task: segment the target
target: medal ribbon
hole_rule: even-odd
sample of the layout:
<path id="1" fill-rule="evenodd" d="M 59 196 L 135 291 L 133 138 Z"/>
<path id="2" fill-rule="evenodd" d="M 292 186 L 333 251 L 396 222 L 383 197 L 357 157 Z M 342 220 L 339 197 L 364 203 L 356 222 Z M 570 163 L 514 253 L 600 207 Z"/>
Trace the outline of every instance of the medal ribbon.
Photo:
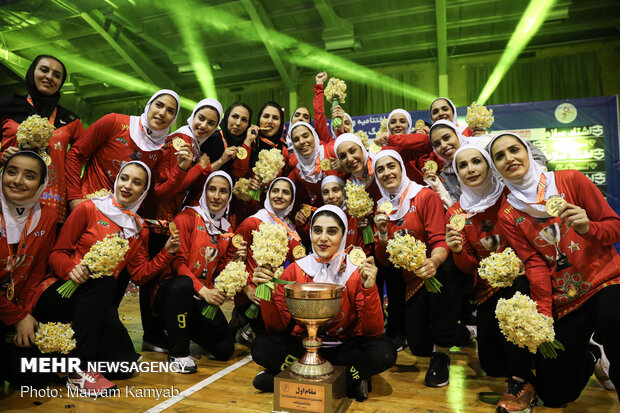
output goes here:
<path id="1" fill-rule="evenodd" d="M 8 252 L 9 256 L 8 255 L 9 265 L 8 264 L 9 271 L 9 289 L 13 281 L 12 274 L 13 274 L 15 262 L 15 258 L 20 256 L 22 252 L 26 250 L 26 240 L 27 232 L 31 222 L 33 215 L 34 207 L 31 209 L 23 230 L 20 240 L 18 244 L 17 250 L 15 256 L 13 253 L 13 249 L 8 242 L 8 233 L 6 239 Z M 0 215 L 2 225 L 6 233 L 6 225 L 5 220 L 3 215 Z M 13 297 L 9 298 L 12 299 Z"/>
<path id="2" fill-rule="evenodd" d="M 287 223 L 278 217 L 274 214 L 268 211 L 269 214 L 275 222 L 285 227 L 289 236 L 299 242 L 300 242 L 300 237 L 297 233 L 295 229 L 290 227 Z"/>
<path id="3" fill-rule="evenodd" d="M 49 123 L 53 126 L 55 121 L 55 118 L 57 114 L 57 108 L 54 108 L 54 109 L 51 115 L 48 119 Z M 34 108 L 35 107 L 31 97 L 29 95 L 27 98 L 28 103 Z"/>

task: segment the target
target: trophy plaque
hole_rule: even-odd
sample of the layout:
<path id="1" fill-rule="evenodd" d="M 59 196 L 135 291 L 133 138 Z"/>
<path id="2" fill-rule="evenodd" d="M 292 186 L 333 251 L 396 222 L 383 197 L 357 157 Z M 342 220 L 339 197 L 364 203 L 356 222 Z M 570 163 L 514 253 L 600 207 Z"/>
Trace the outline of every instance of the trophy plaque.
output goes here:
<path id="1" fill-rule="evenodd" d="M 352 401 L 346 396 L 346 379 L 345 368 L 341 366 L 334 367 L 329 361 L 325 360 L 319 355 L 318 351 L 322 344 L 322 340 L 317 336 L 318 328 L 332 319 L 340 312 L 341 298 L 345 287 L 336 284 L 318 283 L 298 283 L 285 285 L 284 290 L 288 311 L 295 320 L 306 327 L 309 336 L 302 340 L 306 353 L 297 361 L 293 362 L 289 368 L 276 376 L 274 384 L 274 410 L 294 413 L 307 412 L 328 413 L 345 412 Z"/>

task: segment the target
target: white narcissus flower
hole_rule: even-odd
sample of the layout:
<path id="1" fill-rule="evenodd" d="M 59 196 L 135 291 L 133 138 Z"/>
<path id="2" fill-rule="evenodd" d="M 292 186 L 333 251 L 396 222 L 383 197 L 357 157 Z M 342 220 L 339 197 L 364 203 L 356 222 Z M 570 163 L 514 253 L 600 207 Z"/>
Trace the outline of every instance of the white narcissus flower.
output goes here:
<path id="1" fill-rule="evenodd" d="M 404 269 L 412 272 L 419 268 L 424 262 L 426 258 L 426 246 L 423 242 L 408 234 L 405 235 L 397 234 L 388 242 L 386 250 L 388 254 L 390 262 L 395 265 L 395 267 Z"/>
<path id="2" fill-rule="evenodd" d="M 286 259 L 288 251 L 288 239 L 286 229 L 281 225 L 277 224 L 261 223 L 258 231 L 252 231 L 253 239 L 251 247 L 253 257 L 259 266 L 266 266 L 274 269 L 282 265 Z"/>
<path id="3" fill-rule="evenodd" d="M 34 150 L 36 153 L 44 150 L 48 147 L 50 139 L 54 130 L 54 126 L 49 123 L 47 118 L 42 118 L 38 115 L 31 115 L 19 125 L 17 130 L 16 139 L 21 149 Z"/>
<path id="4" fill-rule="evenodd" d="M 93 279 L 108 276 L 113 276 L 116 268 L 123 260 L 126 253 L 129 249 L 129 242 L 116 234 L 109 234 L 102 240 L 98 241 L 92 245 L 88 252 L 84 256 L 81 263 L 87 267 Z"/>
<path id="5" fill-rule="evenodd" d="M 489 110 L 484 106 L 480 105 L 475 102 L 473 102 L 471 106 L 467 108 L 467 113 L 465 121 L 470 129 L 479 128 L 485 129 L 491 127 L 494 122 L 493 109 Z"/>
<path id="6" fill-rule="evenodd" d="M 370 215 L 373 211 L 374 203 L 371 197 L 366 191 L 364 187 L 356 185 L 348 180 L 345 186 L 346 198 L 346 204 L 350 215 L 359 219 Z"/>
<path id="7" fill-rule="evenodd" d="M 520 269 L 520 261 L 513 249 L 509 247 L 499 253 L 493 253 L 488 257 L 480 261 L 478 272 L 481 278 L 485 279 L 491 287 L 508 287 L 512 285 Z"/>
<path id="8" fill-rule="evenodd" d="M 213 286 L 228 297 L 234 297 L 246 285 L 249 275 L 245 269 L 245 263 L 231 260 L 217 277 Z"/>
<path id="9" fill-rule="evenodd" d="M 327 85 L 324 90 L 324 95 L 326 99 L 330 102 L 334 100 L 334 98 L 338 99 L 339 103 L 344 103 L 347 96 L 346 91 L 347 87 L 346 83 L 342 80 L 337 78 L 331 77 L 329 80 Z"/>
<path id="10" fill-rule="evenodd" d="M 39 323 L 37 332 L 35 334 L 35 344 L 42 353 L 48 353 L 57 352 L 63 354 L 67 354 L 76 347 L 76 340 L 73 338 L 74 332 L 70 324 L 66 324 L 55 322 L 51 322 L 49 323 Z"/>
<path id="11" fill-rule="evenodd" d="M 264 149 L 260 151 L 258 155 L 258 160 L 253 168 L 253 172 L 263 182 L 270 182 L 276 178 L 284 166 L 284 158 L 280 150 L 273 148 L 269 150 Z"/>

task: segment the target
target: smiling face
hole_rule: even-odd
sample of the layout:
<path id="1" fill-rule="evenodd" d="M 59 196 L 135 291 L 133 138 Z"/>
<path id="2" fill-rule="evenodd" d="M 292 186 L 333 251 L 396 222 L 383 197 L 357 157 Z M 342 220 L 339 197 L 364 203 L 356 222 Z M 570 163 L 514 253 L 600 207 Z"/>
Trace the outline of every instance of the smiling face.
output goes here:
<path id="1" fill-rule="evenodd" d="M 365 166 L 363 153 L 360 147 L 356 143 L 347 141 L 343 143 L 338 146 L 338 151 L 337 155 L 340 162 L 346 173 L 353 174 L 361 174 L 363 171 Z"/>
<path id="2" fill-rule="evenodd" d="M 148 176 L 145 170 L 141 167 L 135 164 L 129 164 L 123 168 L 119 173 L 117 184 L 115 190 L 116 197 L 119 203 L 124 206 L 128 206 L 139 199 L 146 189 Z"/>
<path id="3" fill-rule="evenodd" d="M 35 85 L 39 92 L 45 95 L 50 96 L 57 92 L 60 89 L 64 73 L 63 67 L 57 60 L 50 58 L 41 58 L 37 63 L 35 67 L 34 76 Z"/>
<path id="4" fill-rule="evenodd" d="M 315 148 L 315 143 L 314 136 L 310 130 L 307 127 L 302 125 L 303 126 L 298 126 L 293 129 L 291 136 L 292 141 L 296 151 L 300 153 L 304 158 L 310 156 L 313 152 Z"/>
<path id="5" fill-rule="evenodd" d="M 289 182 L 283 179 L 280 179 L 273 184 L 269 193 L 269 197 L 270 203 L 274 211 L 279 212 L 286 210 L 292 202 L 293 198 L 293 194 L 291 186 Z"/>
<path id="6" fill-rule="evenodd" d="M 324 204 L 331 205 L 339 207 L 343 204 L 344 200 L 344 194 L 342 186 L 336 182 L 331 182 L 326 184 L 322 188 L 321 193 Z"/>
<path id="7" fill-rule="evenodd" d="M 396 190 L 400 185 L 402 178 L 402 171 L 400 163 L 395 159 L 390 156 L 384 156 L 376 162 L 375 169 L 376 178 L 382 187 L 387 190 L 390 191 Z"/>
<path id="8" fill-rule="evenodd" d="M 491 148 L 491 154 L 493 162 L 500 173 L 506 180 L 518 180 L 524 177 L 530 166 L 528 152 L 522 142 L 512 135 L 504 135 L 494 141 Z"/>
<path id="9" fill-rule="evenodd" d="M 440 126 L 432 129 L 430 138 L 432 147 L 436 150 L 439 155 L 451 162 L 455 152 L 460 148 L 460 143 L 457 135 L 452 128 Z"/>
<path id="10" fill-rule="evenodd" d="M 389 127 L 390 134 L 395 135 L 401 135 L 406 134 L 410 126 L 407 119 L 404 114 L 400 113 L 396 113 L 390 118 Z"/>
<path id="11" fill-rule="evenodd" d="M 271 137 L 276 134 L 279 129 L 281 122 L 281 115 L 280 111 L 276 108 L 272 106 L 267 106 L 263 111 L 261 116 L 259 120 L 259 128 L 267 128 L 262 131 L 262 135 L 266 137 Z"/>
<path id="12" fill-rule="evenodd" d="M 250 117 L 249 111 L 245 107 L 241 106 L 235 106 L 230 112 L 229 116 L 227 120 L 227 126 L 230 133 L 235 136 L 239 136 L 245 133 L 249 127 Z"/>
<path id="13" fill-rule="evenodd" d="M 452 108 L 450 104 L 444 99 L 439 99 L 433 102 L 430 110 L 431 114 L 431 119 L 433 123 L 437 121 L 442 119 L 450 121 L 453 121 L 454 117 L 454 113 Z"/>
<path id="14" fill-rule="evenodd" d="M 36 159 L 26 156 L 22 156 L 16 155 L 11 158 L 5 167 L 5 170 L 2 176 L 2 187 L 5 197 L 9 200 L 17 204 L 25 201 L 33 197 L 42 183 L 41 180 L 44 179 L 41 163 Z"/>
<path id="15" fill-rule="evenodd" d="M 469 187 L 476 187 L 482 184 L 487 178 L 489 171 L 489 166 L 486 160 L 479 151 L 472 149 L 464 149 L 456 156 L 456 164 L 457 172 L 463 183 Z"/>
<path id="16" fill-rule="evenodd" d="M 343 231 L 339 224 L 339 220 L 329 215 L 321 215 L 314 219 L 311 230 L 311 240 L 314 252 L 322 259 L 328 259 L 334 256 L 338 251 L 344 235 Z"/>
<path id="17" fill-rule="evenodd" d="M 343 117 L 343 122 L 339 129 L 343 132 L 341 133 L 350 133 L 352 129 L 352 127 L 351 120 L 346 116 Z"/>
<path id="18" fill-rule="evenodd" d="M 290 125 L 294 125 L 297 121 L 302 121 L 308 123 L 311 121 L 310 112 L 307 108 L 303 107 L 298 107 L 300 108 L 297 108 L 291 119 Z"/>
<path id="19" fill-rule="evenodd" d="M 217 126 L 219 118 L 218 112 L 214 109 L 209 107 L 204 107 L 197 112 L 194 117 L 192 121 L 192 129 L 197 139 L 205 139 L 211 135 Z"/>
<path id="20" fill-rule="evenodd" d="M 221 176 L 216 176 L 210 179 L 206 189 L 206 197 L 207 205 L 210 211 L 216 213 L 225 208 L 230 197 L 230 185 L 227 179 Z"/>
<path id="21" fill-rule="evenodd" d="M 166 94 L 162 94 L 153 101 L 149 107 L 147 114 L 147 119 L 150 126 L 156 130 L 160 130 L 168 128 L 172 123 L 175 118 L 177 111 L 177 102 L 173 96 Z"/>

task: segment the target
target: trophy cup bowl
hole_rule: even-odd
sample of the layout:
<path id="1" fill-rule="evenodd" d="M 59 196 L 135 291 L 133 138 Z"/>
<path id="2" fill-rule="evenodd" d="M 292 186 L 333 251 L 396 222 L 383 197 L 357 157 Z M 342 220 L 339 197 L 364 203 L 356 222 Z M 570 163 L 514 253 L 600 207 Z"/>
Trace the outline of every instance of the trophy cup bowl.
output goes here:
<path id="1" fill-rule="evenodd" d="M 283 286 L 288 310 L 292 317 L 298 322 L 306 326 L 308 337 L 304 338 L 303 344 L 307 351 L 304 356 L 290 366 L 290 371 L 297 376 L 308 379 L 323 379 L 331 374 L 334 369 L 331 363 L 321 358 L 318 351 L 322 344 L 322 340 L 317 337 L 317 331 L 320 325 L 329 321 L 339 313 L 341 304 L 341 298 L 345 288 L 339 284 L 316 283 L 297 283 Z"/>

